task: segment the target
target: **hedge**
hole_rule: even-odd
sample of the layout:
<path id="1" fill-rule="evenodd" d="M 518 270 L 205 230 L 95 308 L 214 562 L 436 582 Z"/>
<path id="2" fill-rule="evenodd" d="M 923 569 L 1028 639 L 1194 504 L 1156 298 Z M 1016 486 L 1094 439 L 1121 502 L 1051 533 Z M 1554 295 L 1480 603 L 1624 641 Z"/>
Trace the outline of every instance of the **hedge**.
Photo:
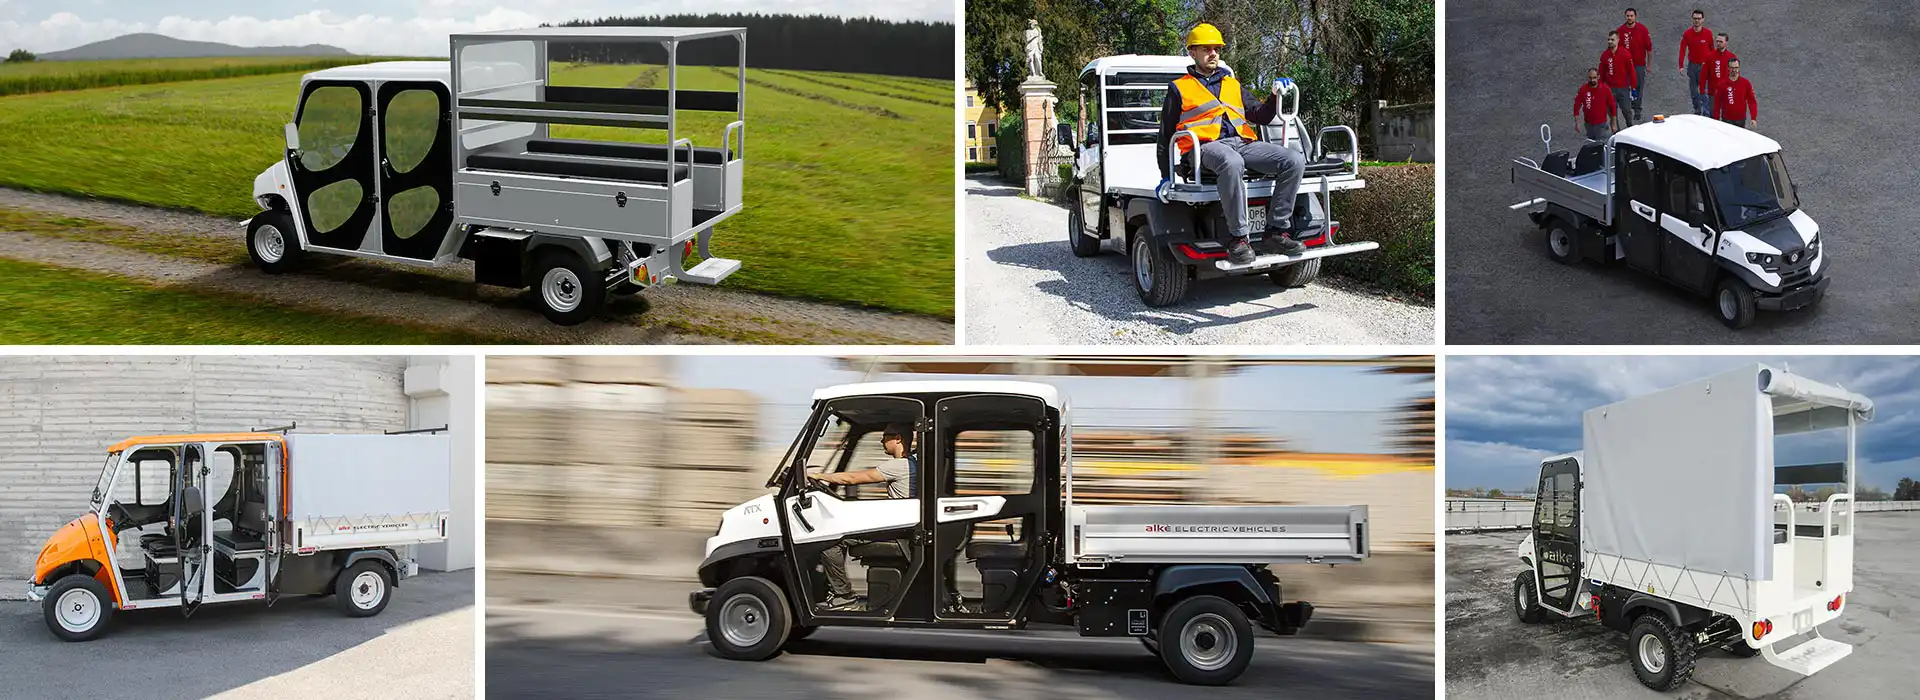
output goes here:
<path id="1" fill-rule="evenodd" d="M 1333 218 L 1341 223 L 1337 242 L 1376 241 L 1382 246 L 1378 251 L 1331 257 L 1323 263 L 1327 272 L 1376 284 L 1388 289 L 1427 300 L 1434 299 L 1435 273 L 1435 207 L 1434 166 L 1428 163 L 1384 166 L 1361 166 L 1360 174 L 1368 184 L 1363 190 L 1334 193 Z"/>

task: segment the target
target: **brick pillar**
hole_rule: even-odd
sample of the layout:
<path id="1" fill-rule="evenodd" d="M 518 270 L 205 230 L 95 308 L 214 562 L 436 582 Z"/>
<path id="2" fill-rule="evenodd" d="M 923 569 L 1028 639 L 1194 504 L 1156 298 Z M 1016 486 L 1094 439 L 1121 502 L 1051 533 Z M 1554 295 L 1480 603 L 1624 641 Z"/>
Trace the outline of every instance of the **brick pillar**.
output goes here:
<path id="1" fill-rule="evenodd" d="M 1043 155 L 1053 149 L 1054 143 L 1052 109 L 1056 84 L 1043 79 L 1031 77 L 1019 85 L 1023 104 L 1023 128 L 1026 175 L 1025 189 L 1030 196 L 1041 196 L 1041 185 L 1043 181 Z"/>

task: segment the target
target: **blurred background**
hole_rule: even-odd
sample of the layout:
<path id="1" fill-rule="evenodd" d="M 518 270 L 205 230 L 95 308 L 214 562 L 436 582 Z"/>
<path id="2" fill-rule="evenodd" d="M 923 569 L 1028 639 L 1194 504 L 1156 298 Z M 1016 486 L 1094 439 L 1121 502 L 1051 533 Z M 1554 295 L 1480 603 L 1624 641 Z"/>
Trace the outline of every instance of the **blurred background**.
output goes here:
<path id="1" fill-rule="evenodd" d="M 486 364 L 487 554 L 489 571 L 691 581 L 722 510 L 765 493 L 764 483 L 810 413 L 812 391 L 841 383 L 908 379 L 1017 378 L 1052 383 L 1069 398 L 1074 434 L 1076 501 L 1091 503 L 1292 504 L 1367 504 L 1372 522 L 1374 559 L 1359 567 L 1283 567 L 1288 595 L 1367 617 L 1395 617 L 1431 625 L 1434 490 L 1433 365 L 1430 357 L 1328 358 L 1188 357 L 973 357 L 965 356 L 769 357 L 490 356 Z"/>

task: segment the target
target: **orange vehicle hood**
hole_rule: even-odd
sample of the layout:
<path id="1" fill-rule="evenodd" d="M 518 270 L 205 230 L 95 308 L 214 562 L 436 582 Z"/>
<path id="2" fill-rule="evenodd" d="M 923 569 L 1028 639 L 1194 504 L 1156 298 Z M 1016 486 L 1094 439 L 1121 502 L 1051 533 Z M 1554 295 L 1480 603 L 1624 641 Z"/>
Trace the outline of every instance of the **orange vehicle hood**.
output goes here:
<path id="1" fill-rule="evenodd" d="M 106 567 L 109 561 L 107 551 L 110 546 L 101 535 L 95 514 L 89 513 L 67 523 L 50 536 L 36 559 L 33 572 L 33 582 L 40 585 L 49 585 L 54 583 L 46 578 L 53 571 L 66 564 L 80 560 L 92 560 L 102 565 L 95 577 L 104 583 L 118 603 L 119 594 L 110 572 Z"/>

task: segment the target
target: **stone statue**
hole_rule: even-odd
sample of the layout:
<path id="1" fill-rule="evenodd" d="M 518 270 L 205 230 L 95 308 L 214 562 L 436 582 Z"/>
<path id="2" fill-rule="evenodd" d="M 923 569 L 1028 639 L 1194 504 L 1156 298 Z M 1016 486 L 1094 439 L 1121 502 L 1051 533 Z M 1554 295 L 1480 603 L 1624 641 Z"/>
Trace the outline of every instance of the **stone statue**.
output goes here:
<path id="1" fill-rule="evenodd" d="M 1042 34 L 1036 19 L 1029 19 L 1029 27 L 1025 33 L 1025 54 L 1030 78 L 1042 78 L 1044 74 L 1042 66 Z"/>

